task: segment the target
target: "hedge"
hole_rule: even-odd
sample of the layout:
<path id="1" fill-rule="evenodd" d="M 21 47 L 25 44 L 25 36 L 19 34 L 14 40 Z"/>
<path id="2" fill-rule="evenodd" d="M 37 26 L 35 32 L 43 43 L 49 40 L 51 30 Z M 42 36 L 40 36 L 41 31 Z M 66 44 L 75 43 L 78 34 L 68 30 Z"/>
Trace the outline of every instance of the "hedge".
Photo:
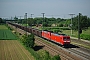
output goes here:
<path id="1" fill-rule="evenodd" d="M 90 35 L 86 34 L 82 34 L 80 35 L 81 39 L 90 40 Z"/>

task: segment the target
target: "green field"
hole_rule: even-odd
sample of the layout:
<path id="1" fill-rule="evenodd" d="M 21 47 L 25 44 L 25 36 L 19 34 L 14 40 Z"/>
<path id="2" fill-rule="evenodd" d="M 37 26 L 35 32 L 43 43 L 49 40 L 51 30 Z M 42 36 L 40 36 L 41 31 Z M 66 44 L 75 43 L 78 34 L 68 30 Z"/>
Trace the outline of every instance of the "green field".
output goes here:
<path id="1" fill-rule="evenodd" d="M 82 34 L 85 34 L 90 35 L 90 26 L 88 29 L 84 30 L 82 30 Z M 68 35 L 71 35 L 71 30 L 63 30 L 63 34 L 64 33 Z M 78 33 L 78 31 L 74 31 L 73 29 L 73 36 L 77 37 Z"/>
<path id="2" fill-rule="evenodd" d="M 0 29 L 0 40 L 16 40 L 17 38 L 10 30 L 6 29 Z"/>
<path id="3" fill-rule="evenodd" d="M 17 38 L 5 25 L 0 25 L 0 40 L 16 40 Z"/>
<path id="4" fill-rule="evenodd" d="M 0 25 L 0 29 L 9 29 L 4 25 Z"/>

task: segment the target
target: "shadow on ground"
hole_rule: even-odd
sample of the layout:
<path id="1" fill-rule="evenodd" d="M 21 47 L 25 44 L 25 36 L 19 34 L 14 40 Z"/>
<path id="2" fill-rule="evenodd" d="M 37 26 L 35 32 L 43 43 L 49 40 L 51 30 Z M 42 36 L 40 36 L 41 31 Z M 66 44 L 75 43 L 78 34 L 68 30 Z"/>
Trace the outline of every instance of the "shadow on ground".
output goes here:
<path id="1" fill-rule="evenodd" d="M 34 51 L 37 51 L 43 48 L 45 46 L 37 46 L 33 47 Z"/>
<path id="2" fill-rule="evenodd" d="M 64 48 L 79 48 L 81 47 L 71 44 L 69 45 L 64 46 Z"/>

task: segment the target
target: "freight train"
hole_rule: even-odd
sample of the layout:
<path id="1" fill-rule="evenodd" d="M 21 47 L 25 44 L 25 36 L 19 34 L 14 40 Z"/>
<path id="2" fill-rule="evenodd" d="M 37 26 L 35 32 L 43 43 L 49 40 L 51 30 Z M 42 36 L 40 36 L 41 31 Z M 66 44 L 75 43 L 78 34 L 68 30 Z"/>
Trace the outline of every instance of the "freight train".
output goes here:
<path id="1" fill-rule="evenodd" d="M 38 36 L 41 37 L 42 37 L 48 40 L 53 41 L 56 43 L 60 44 L 61 45 L 69 45 L 70 43 L 70 36 L 68 36 L 64 34 L 57 34 L 50 31 L 40 30 L 34 28 L 22 26 L 22 25 L 17 24 L 9 22 L 7 23 L 23 30 Z"/>

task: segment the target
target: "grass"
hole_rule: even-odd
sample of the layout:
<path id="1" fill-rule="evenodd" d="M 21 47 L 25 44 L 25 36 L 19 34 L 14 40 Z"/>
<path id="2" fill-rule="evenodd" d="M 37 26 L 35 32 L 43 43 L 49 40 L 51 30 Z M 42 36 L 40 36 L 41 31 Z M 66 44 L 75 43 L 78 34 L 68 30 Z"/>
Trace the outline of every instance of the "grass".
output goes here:
<path id="1" fill-rule="evenodd" d="M 85 48 L 90 49 L 90 46 L 86 45 L 73 42 L 70 42 L 73 44 L 85 47 Z"/>
<path id="2" fill-rule="evenodd" d="M 85 30 L 84 29 L 82 33 L 85 34 L 90 34 L 90 26 L 89 28 Z"/>
<path id="3" fill-rule="evenodd" d="M 22 26 L 28 26 L 28 24 L 22 24 Z"/>
<path id="4" fill-rule="evenodd" d="M 90 41 L 90 26 L 88 29 L 84 30 L 82 30 L 82 34 L 80 34 L 80 38 L 86 40 Z M 71 30 L 63 30 L 63 33 L 67 34 L 67 35 L 72 36 L 78 38 L 78 31 L 74 31 L 73 29 L 73 34 L 71 35 Z"/>
<path id="5" fill-rule="evenodd" d="M 9 29 L 4 25 L 0 25 L 0 29 Z"/>
<path id="6" fill-rule="evenodd" d="M 6 29 L 0 29 L 0 40 L 16 40 L 17 38 L 10 30 Z"/>
<path id="7" fill-rule="evenodd" d="M 0 25 L 0 40 L 16 40 L 17 38 L 5 25 Z"/>
<path id="8" fill-rule="evenodd" d="M 63 33 L 66 34 L 70 36 L 71 36 L 71 30 L 63 30 L 62 34 Z M 77 37 L 78 37 L 78 31 L 73 31 L 72 36 Z"/>
<path id="9" fill-rule="evenodd" d="M 89 36 L 90 32 L 90 26 L 88 29 L 84 30 L 82 30 L 82 34 L 88 34 Z M 71 30 L 63 30 L 63 34 L 64 33 L 68 35 L 71 35 Z M 73 29 L 73 36 L 77 36 L 78 35 L 78 31 L 74 31 Z"/>

